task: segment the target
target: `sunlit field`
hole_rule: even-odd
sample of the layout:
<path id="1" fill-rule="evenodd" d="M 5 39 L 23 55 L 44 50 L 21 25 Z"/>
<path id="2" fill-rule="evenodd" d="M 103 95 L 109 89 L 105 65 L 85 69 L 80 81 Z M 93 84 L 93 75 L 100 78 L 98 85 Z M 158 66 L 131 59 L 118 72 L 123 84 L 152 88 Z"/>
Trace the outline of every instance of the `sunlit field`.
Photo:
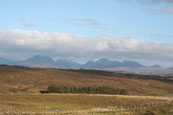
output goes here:
<path id="1" fill-rule="evenodd" d="M 109 95 L 102 95 L 96 94 L 98 95 L 90 94 L 91 95 L 85 94 L 38 94 L 16 93 L 3 93 L 5 94 L 0 94 L 0 114 L 37 114 L 69 114 L 82 114 L 80 115 L 87 114 L 92 114 L 96 115 L 105 114 L 128 114 L 126 115 L 133 114 L 144 114 L 148 113 L 163 114 L 165 113 L 169 115 L 173 114 L 173 99 L 172 97 L 142 96 L 131 96 Z"/>

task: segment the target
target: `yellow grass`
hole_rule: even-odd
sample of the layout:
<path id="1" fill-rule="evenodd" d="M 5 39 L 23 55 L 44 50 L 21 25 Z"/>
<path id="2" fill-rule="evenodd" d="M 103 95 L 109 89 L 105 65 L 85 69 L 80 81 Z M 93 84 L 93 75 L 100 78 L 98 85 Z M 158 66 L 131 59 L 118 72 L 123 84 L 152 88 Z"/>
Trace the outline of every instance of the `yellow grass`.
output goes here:
<path id="1" fill-rule="evenodd" d="M 173 107 L 173 97 L 148 96 L 131 96 L 109 95 L 96 95 L 90 94 L 92 95 L 82 94 L 37 94 L 15 93 L 1 93 L 0 96 L 0 111 L 1 113 L 5 113 L 7 112 L 12 113 L 35 114 L 60 114 L 65 115 L 63 114 L 74 115 L 78 114 L 81 115 L 90 115 L 94 114 L 95 115 L 110 114 L 110 115 L 114 113 L 121 115 L 122 113 L 128 115 L 132 113 L 135 114 L 148 109 L 153 109 L 160 110 L 160 109 Z M 60 110 L 60 112 L 56 112 L 56 110 Z"/>

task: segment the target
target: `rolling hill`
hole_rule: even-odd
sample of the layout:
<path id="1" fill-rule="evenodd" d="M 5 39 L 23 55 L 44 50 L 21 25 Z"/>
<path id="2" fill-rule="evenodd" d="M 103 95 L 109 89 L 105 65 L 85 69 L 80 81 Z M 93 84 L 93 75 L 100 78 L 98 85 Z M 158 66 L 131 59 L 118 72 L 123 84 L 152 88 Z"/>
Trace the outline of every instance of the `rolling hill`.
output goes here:
<path id="1" fill-rule="evenodd" d="M 38 92 L 41 90 L 46 90 L 49 85 L 73 86 L 79 87 L 82 86 L 110 86 L 114 88 L 122 88 L 127 90 L 130 95 L 163 95 L 172 96 L 173 94 L 173 78 L 171 77 L 152 76 L 127 74 L 117 74 L 112 72 L 95 70 L 89 70 L 81 69 L 77 70 L 71 69 L 66 69 L 44 68 L 32 68 L 21 66 L 11 66 L 1 65 L 0 68 L 0 93 L 5 92 Z M 14 85 L 18 85 L 22 86 L 22 89 L 16 91 L 13 87 Z"/>

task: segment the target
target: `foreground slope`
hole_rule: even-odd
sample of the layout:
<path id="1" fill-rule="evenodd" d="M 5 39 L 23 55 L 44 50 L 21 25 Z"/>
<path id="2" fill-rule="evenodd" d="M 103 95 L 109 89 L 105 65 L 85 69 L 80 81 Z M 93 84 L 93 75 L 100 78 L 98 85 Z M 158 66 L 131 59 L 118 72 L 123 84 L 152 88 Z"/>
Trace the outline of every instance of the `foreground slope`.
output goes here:
<path id="1" fill-rule="evenodd" d="M 171 97 L 149 96 L 131 96 L 109 95 L 104 95 L 76 94 L 44 94 L 32 93 L 34 94 L 28 93 L 0 93 L 0 101 L 1 99 L 0 108 L 0 114 L 4 115 L 8 114 L 13 115 L 172 115 L 173 111 L 173 98 Z"/>
<path id="2" fill-rule="evenodd" d="M 46 90 L 49 85 L 56 85 L 77 86 L 77 87 L 84 86 L 110 86 L 114 88 L 123 88 L 127 90 L 129 94 L 134 95 L 163 95 L 172 96 L 173 94 L 173 78 L 169 77 L 165 78 L 166 77 L 154 76 L 130 75 L 131 74 L 117 74 L 110 72 L 101 71 L 95 70 L 66 70 L 50 68 L 32 68 L 17 66 L 7 66 L 3 65 L 5 66 L 0 66 L 0 92 L 38 92 L 41 90 Z M 19 90 L 15 90 L 12 86 L 14 85 L 19 85 L 23 87 Z"/>

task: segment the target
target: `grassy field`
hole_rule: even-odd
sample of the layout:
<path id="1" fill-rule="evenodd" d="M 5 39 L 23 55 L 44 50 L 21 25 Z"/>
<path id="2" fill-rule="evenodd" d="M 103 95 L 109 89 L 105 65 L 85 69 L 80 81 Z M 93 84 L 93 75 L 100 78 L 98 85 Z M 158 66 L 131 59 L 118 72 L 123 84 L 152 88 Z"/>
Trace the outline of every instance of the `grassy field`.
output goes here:
<path id="1" fill-rule="evenodd" d="M 171 115 L 173 112 L 173 98 L 171 97 L 160 97 L 154 96 L 156 97 L 146 96 L 133 96 L 103 95 L 99 95 L 77 94 L 36 94 L 16 93 L 1 93 L 0 96 L 0 112 L 3 113 L 9 113 L 13 114 L 17 113 L 30 114 L 63 114 L 61 115 L 68 114 L 82 114 L 80 115 L 87 114 L 116 114 L 140 114 L 138 113 L 144 114 L 148 112 L 151 112 L 161 114 L 165 112 L 166 113 Z M 60 110 L 60 112 L 56 112 L 56 110 Z"/>

